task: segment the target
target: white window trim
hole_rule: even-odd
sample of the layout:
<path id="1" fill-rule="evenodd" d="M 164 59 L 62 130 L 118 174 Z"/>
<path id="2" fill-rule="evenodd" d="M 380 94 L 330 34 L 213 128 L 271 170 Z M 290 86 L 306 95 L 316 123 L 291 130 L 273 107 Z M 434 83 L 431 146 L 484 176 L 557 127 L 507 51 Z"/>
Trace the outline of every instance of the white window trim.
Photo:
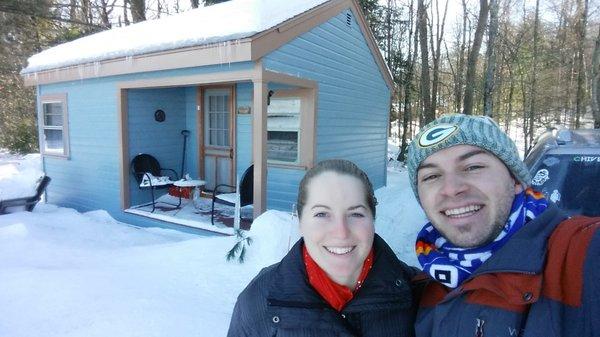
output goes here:
<path id="1" fill-rule="evenodd" d="M 60 94 L 53 94 L 43 95 L 40 97 L 38 111 L 38 123 L 39 141 L 40 153 L 44 156 L 56 157 L 68 159 L 70 155 L 68 116 L 67 93 L 62 93 Z M 45 135 L 44 131 L 47 129 L 56 129 L 56 127 L 50 128 L 46 128 L 45 122 L 43 105 L 47 103 L 58 103 L 56 102 L 63 104 L 63 123 L 62 127 L 63 139 L 63 148 L 62 152 L 58 151 L 50 151 L 46 150 L 45 141 Z"/>

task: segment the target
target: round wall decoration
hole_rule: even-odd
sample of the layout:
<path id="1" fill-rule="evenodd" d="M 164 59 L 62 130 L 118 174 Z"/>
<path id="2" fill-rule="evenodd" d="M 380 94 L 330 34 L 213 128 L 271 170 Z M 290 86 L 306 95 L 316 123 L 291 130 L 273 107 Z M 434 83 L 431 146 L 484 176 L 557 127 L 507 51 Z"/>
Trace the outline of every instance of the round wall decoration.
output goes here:
<path id="1" fill-rule="evenodd" d="M 160 122 L 164 122 L 166 118 L 165 112 L 163 110 L 159 109 L 155 111 L 154 115 L 155 121 Z"/>

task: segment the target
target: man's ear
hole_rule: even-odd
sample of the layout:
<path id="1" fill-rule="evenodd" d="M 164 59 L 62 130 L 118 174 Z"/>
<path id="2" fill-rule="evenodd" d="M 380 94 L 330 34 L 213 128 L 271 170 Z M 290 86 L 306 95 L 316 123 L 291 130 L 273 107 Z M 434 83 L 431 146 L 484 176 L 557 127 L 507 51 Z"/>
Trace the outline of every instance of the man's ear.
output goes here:
<path id="1" fill-rule="evenodd" d="M 515 194 L 517 194 L 521 193 L 524 189 L 521 183 L 518 183 L 516 180 L 515 182 Z"/>

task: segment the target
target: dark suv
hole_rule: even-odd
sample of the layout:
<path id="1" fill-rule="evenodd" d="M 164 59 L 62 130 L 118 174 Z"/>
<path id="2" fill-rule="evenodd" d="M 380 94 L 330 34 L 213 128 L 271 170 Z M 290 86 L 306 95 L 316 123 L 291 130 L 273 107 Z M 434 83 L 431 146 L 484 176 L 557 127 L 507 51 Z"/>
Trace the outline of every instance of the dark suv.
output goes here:
<path id="1" fill-rule="evenodd" d="M 540 136 L 524 161 L 529 168 L 533 178 L 532 185 L 534 189 L 544 193 L 547 198 L 572 215 L 579 214 L 590 216 L 600 216 L 600 129 L 582 129 L 578 130 L 557 129 L 547 132 Z"/>

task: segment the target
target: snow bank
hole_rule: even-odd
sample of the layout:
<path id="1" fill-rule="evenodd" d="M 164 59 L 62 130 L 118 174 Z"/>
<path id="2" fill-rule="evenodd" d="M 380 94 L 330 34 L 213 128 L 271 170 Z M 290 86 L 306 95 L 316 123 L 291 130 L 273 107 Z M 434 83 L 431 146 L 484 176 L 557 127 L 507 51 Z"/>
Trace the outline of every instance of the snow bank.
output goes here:
<path id="1" fill-rule="evenodd" d="M 40 154 L 29 154 L 24 156 L 12 155 L 6 152 L 0 152 L 0 199 L 9 199 L 34 195 L 37 184 L 37 180 L 44 174 L 41 167 Z"/>
<path id="2" fill-rule="evenodd" d="M 286 212 L 268 211 L 255 220 L 251 231 L 246 234 L 254 240 L 248 248 L 245 263 L 227 262 L 225 256 L 237 241 L 236 237 L 211 236 L 201 237 L 176 231 L 156 228 L 138 228 L 115 220 L 102 210 L 83 213 L 40 202 L 33 211 L 0 215 L 0 336 L 23 337 L 39 336 L 50 337 L 92 337 L 225 336 L 236 298 L 248 283 L 262 268 L 279 261 L 298 238 L 298 220 Z M 406 172 L 390 169 L 388 173 L 389 186 L 375 191 L 379 202 L 375 230 L 386 239 L 402 260 L 416 265 L 413 249 L 415 234 L 424 221 L 408 185 Z M 27 183 L 39 174 L 39 156 L 20 158 L 0 156 L 0 169 L 3 175 L 0 186 L 15 191 L 26 189 Z"/>

